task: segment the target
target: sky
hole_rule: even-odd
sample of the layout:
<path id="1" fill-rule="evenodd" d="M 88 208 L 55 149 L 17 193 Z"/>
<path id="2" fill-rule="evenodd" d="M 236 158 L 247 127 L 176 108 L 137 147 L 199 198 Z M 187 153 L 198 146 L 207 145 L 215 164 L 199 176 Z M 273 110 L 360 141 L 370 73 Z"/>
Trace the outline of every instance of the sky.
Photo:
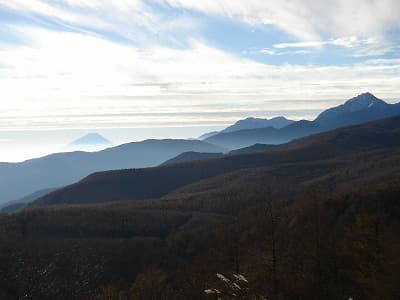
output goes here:
<path id="1" fill-rule="evenodd" d="M 34 155 L 33 148 L 51 144 L 60 146 L 68 140 L 88 131 L 106 132 L 117 143 L 149 137 L 195 137 L 199 132 L 220 128 L 246 116 L 269 117 L 281 115 L 296 119 L 312 119 L 321 111 L 368 90 L 388 102 L 397 102 L 399 98 L 400 76 L 400 1 L 396 0 L 183 0 L 0 0 L 0 149 L 0 161 L 14 161 Z M 17 156 L 15 149 L 18 145 L 25 146 Z"/>

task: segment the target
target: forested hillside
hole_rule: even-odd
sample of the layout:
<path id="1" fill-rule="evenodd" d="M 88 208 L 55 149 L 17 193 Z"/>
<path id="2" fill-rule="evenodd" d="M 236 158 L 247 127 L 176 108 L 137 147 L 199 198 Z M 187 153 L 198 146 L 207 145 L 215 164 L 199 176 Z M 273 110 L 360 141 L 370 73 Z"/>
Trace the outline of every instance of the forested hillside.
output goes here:
<path id="1" fill-rule="evenodd" d="M 349 299 L 395 299 L 399 294 L 398 281 L 400 266 L 399 254 L 400 214 L 400 185 L 397 180 L 367 187 L 348 188 L 346 192 L 321 193 L 318 187 L 287 197 L 280 197 L 279 188 L 272 184 L 225 189 L 221 190 L 219 199 L 212 193 L 197 210 L 188 198 L 175 207 L 172 201 L 165 205 L 164 200 L 128 202 L 91 206 L 49 207 L 0 218 L 1 242 L 0 246 L 1 284 L 2 299 L 15 299 L 24 295 L 37 299 L 214 299 L 216 295 L 203 292 L 219 290 L 218 295 L 231 300 L 229 294 L 241 292 L 239 299 L 291 299 L 296 298 Z M 217 277 L 217 273 L 229 278 L 241 286 L 241 291 Z M 245 277 L 247 281 L 236 279 L 234 273 Z"/>

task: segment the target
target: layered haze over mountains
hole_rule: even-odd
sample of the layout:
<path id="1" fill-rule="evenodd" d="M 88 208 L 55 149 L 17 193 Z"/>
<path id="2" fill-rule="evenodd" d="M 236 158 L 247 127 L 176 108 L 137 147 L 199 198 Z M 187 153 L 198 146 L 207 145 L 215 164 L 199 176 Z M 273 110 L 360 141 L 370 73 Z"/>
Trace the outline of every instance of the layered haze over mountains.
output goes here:
<path id="1" fill-rule="evenodd" d="M 230 130 L 224 130 L 205 139 L 207 141 L 214 144 L 232 149 L 237 149 L 259 143 L 264 144 L 278 144 L 287 142 L 293 139 L 345 126 L 358 124 L 366 122 L 398 115 L 400 114 L 400 103 L 394 104 L 389 104 L 382 100 L 367 92 L 359 95 L 338 106 L 326 110 L 319 114 L 313 121 L 303 120 L 291 122 L 286 126 L 279 127 L 269 126 L 259 128 L 257 121 L 252 129 L 251 127 L 252 121 L 248 122 L 249 126 L 244 129 L 237 127 L 238 130 L 231 131 L 235 125 L 246 123 L 249 119 L 244 120 L 237 123 L 232 127 L 228 127 Z"/>
<path id="2" fill-rule="evenodd" d="M 191 151 L 206 152 L 222 152 L 227 151 L 223 148 L 203 141 L 191 140 L 146 140 L 141 142 L 134 142 L 121 145 L 96 152 L 88 152 L 80 151 L 60 153 L 53 154 L 39 158 L 25 161 L 20 163 L 0 163 L 0 187 L 2 191 L 0 203 L 6 202 L 20 198 L 36 191 L 48 188 L 52 188 L 70 184 L 96 171 L 119 169 L 148 167 L 158 165 L 167 160 L 183 152 Z"/>
<path id="3" fill-rule="evenodd" d="M 0 187 L 3 191 L 0 203 L 7 203 L 29 195 L 38 191 L 68 185 L 94 172 L 119 169 L 153 167 L 161 164 L 167 165 L 196 160 L 215 158 L 230 155 L 261 152 L 275 149 L 277 145 L 285 143 L 308 136 L 351 125 L 356 125 L 400 115 L 400 103 L 394 104 L 389 104 L 370 93 L 364 93 L 346 101 L 342 104 L 328 109 L 322 112 L 312 121 L 303 120 L 295 121 L 280 117 L 269 119 L 254 118 L 250 117 L 236 122 L 232 125 L 201 140 L 166 139 L 154 140 L 150 139 L 139 142 L 133 142 L 111 147 L 111 142 L 97 133 L 90 133 L 72 142 L 68 146 L 81 151 L 76 151 L 54 154 L 20 163 L 0 163 Z M 94 151 L 97 146 L 106 150 Z M 85 148 L 90 150 L 95 152 L 84 152 Z"/>
<path id="4" fill-rule="evenodd" d="M 193 162 L 189 161 L 173 164 L 168 163 L 157 168 L 153 168 L 134 170 L 122 170 L 96 173 L 73 185 L 57 190 L 39 198 L 33 205 L 48 205 L 71 204 L 94 203 L 126 200 L 124 199 L 137 200 L 159 198 L 168 194 L 186 193 L 180 189 L 193 183 L 202 184 L 202 180 L 209 178 L 219 181 L 220 174 L 229 174 L 235 171 L 246 169 L 273 168 L 277 165 L 296 164 L 327 160 L 334 160 L 335 158 L 356 155 L 382 150 L 389 152 L 393 150 L 398 151 L 400 144 L 400 116 L 385 119 L 356 126 L 343 128 L 297 140 L 265 151 L 254 153 L 247 153 L 239 155 L 229 155 L 223 158 L 210 156 L 205 159 Z M 390 178 L 391 168 L 387 174 L 377 172 L 376 175 Z M 298 176 L 297 172 L 293 171 L 289 176 Z M 399 166 L 393 166 L 398 174 Z M 205 189 L 214 187 L 209 187 L 205 184 Z"/>
<path id="5" fill-rule="evenodd" d="M 171 138 L 186 139 L 197 139 L 205 140 L 220 133 L 230 133 L 241 130 L 272 127 L 276 129 L 280 129 L 298 120 L 302 120 L 301 115 L 296 116 L 296 120 L 289 117 L 279 116 L 270 118 L 262 117 L 264 115 L 270 115 L 274 112 L 264 110 L 251 113 L 260 117 L 250 117 L 246 111 L 238 113 L 236 119 L 229 118 L 233 123 L 224 125 L 212 126 L 180 127 L 124 128 L 78 129 L 67 129 L 18 131 L 0 131 L 0 162 L 17 162 L 58 152 L 71 151 L 97 151 L 115 145 L 152 138 L 157 139 Z M 369 103 L 359 108 L 367 110 L 363 113 L 379 116 L 390 115 L 391 110 L 396 111 L 396 107 L 389 104 L 396 104 L 396 99 L 392 99 L 385 104 L 379 103 L 376 107 L 368 108 Z M 306 120 L 312 120 L 327 108 L 343 105 L 343 100 L 325 101 L 324 107 L 307 116 Z M 273 139 L 250 139 L 249 141 L 239 142 L 237 145 L 226 143 L 222 147 L 239 148 L 258 142 L 263 143 L 274 143 Z M 361 113 L 360 121 L 370 119 Z M 366 98 L 371 99 L 371 94 L 365 92 Z M 352 124 L 352 121 L 343 121 L 343 124 Z M 307 126 L 312 127 L 312 123 L 304 122 Z M 288 138 L 275 140 L 279 142 L 289 139 Z M 282 109 L 281 113 L 292 113 Z M 352 119 L 350 113 L 345 118 Z M 309 103 L 303 100 L 298 103 Z"/>

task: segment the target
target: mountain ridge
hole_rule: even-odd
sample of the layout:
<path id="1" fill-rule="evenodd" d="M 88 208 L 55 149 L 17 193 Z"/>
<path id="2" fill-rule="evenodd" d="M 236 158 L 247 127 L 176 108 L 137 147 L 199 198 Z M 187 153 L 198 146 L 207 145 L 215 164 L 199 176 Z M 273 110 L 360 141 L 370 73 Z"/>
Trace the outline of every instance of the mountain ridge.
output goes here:
<path id="1" fill-rule="evenodd" d="M 319 114 L 314 121 L 318 123 L 325 128 L 330 129 L 346 126 L 364 123 L 370 121 L 391 117 L 400 114 L 400 103 L 390 104 L 380 99 L 368 92 L 359 95 L 348 100 L 342 104 L 328 109 Z"/>
<path id="2" fill-rule="evenodd" d="M 342 104 L 325 110 L 318 115 L 313 121 L 305 120 L 296 121 L 284 127 L 277 129 L 271 127 L 267 127 L 229 132 L 221 132 L 206 138 L 205 141 L 234 150 L 241 148 L 248 147 L 255 144 L 279 144 L 283 143 L 306 136 L 342 127 L 360 124 L 376 120 L 392 117 L 400 114 L 400 103 L 393 104 L 389 104 L 370 93 L 363 93 L 346 101 Z"/>
<path id="3" fill-rule="evenodd" d="M 223 147 L 234 150 L 251 146 L 255 144 L 282 144 L 290 141 L 294 139 L 318 133 L 324 130 L 322 128 L 319 124 L 312 121 L 304 120 L 299 120 L 301 121 L 294 122 L 282 128 L 278 129 L 271 127 L 267 127 L 252 129 L 248 129 L 218 134 L 205 139 L 205 141 Z"/>
<path id="4" fill-rule="evenodd" d="M 268 127 L 272 127 L 278 129 L 282 128 L 294 122 L 293 120 L 290 120 L 282 116 L 278 116 L 270 119 L 266 119 L 260 118 L 250 117 L 240 120 L 239 120 L 233 124 L 234 125 L 229 126 L 221 131 L 219 132 L 226 133 L 242 130 L 261 128 Z"/>
<path id="5" fill-rule="evenodd" d="M 361 125 L 342 128 L 297 140 L 274 148 L 266 152 L 237 155 L 229 155 L 219 158 L 187 162 L 152 168 L 112 171 L 95 173 L 72 185 L 49 194 L 35 201 L 32 206 L 41 205 L 70 204 L 116 201 L 121 200 L 133 200 L 157 198 L 184 186 L 204 179 L 239 170 L 286 163 L 294 163 L 328 159 L 342 155 L 348 155 L 363 151 L 370 151 L 383 148 L 400 147 L 400 117 L 396 117 Z"/>
<path id="6" fill-rule="evenodd" d="M 74 182 L 96 171 L 156 166 L 168 159 L 172 158 L 183 152 L 189 151 L 208 152 L 226 152 L 226 149 L 211 144 L 204 141 L 175 139 L 168 139 L 160 140 L 150 139 L 139 142 L 134 142 L 120 145 L 95 152 L 87 152 L 81 151 L 57 153 L 42 157 L 29 160 L 19 163 L 10 163 L 0 164 L 0 189 L 3 191 L 1 197 L 2 203 L 25 196 L 25 195 L 50 186 L 63 186 Z"/>

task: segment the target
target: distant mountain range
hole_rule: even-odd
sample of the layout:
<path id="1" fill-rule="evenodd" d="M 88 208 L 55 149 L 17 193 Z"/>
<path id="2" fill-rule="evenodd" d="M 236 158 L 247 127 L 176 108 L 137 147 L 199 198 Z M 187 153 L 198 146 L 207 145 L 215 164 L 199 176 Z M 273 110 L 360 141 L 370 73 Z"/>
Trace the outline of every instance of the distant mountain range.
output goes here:
<path id="1" fill-rule="evenodd" d="M 295 121 L 289 120 L 284 117 L 280 116 L 268 119 L 249 117 L 245 119 L 237 121 L 237 122 L 221 131 L 215 131 L 203 134 L 197 139 L 204 140 L 220 133 L 227 133 L 242 130 L 255 129 L 259 128 L 272 127 L 278 129 L 289 125 Z"/>
<path id="2" fill-rule="evenodd" d="M 43 189 L 30 194 L 21 198 L 17 200 L 10 201 L 6 203 L 2 204 L 0 204 L 0 212 L 5 213 L 12 213 L 17 212 L 23 209 L 26 205 L 43 196 L 57 189 L 55 188 L 49 188 L 47 189 Z"/>
<path id="3" fill-rule="evenodd" d="M 286 164 L 302 164 L 312 162 L 316 164 L 323 160 L 332 160 L 351 155 L 356 157 L 364 153 L 375 153 L 379 151 L 400 151 L 400 117 L 395 117 L 361 125 L 337 129 L 332 131 L 308 137 L 275 147 L 265 152 L 236 155 L 227 155 L 220 158 L 208 159 L 161 166 L 153 168 L 99 172 L 91 175 L 77 183 L 55 191 L 36 200 L 32 205 L 35 206 L 46 205 L 96 203 L 125 200 L 151 199 L 161 197 L 190 184 L 209 178 L 213 178 L 236 171 L 254 168 L 280 166 L 278 174 L 284 172 Z M 295 171 L 294 176 L 298 176 L 301 174 Z"/>
<path id="4" fill-rule="evenodd" d="M 286 122 L 291 122 L 290 124 L 279 128 L 270 125 L 266 127 L 259 128 L 258 125 L 264 123 L 257 121 L 253 123 L 258 127 L 251 128 L 252 121 L 244 122 L 249 119 L 240 121 L 216 134 L 206 137 L 204 140 L 211 143 L 231 149 L 237 149 L 250 146 L 256 144 L 279 144 L 287 142 L 291 140 L 345 126 L 360 124 L 371 121 L 390 117 L 400 115 L 400 103 L 394 104 L 389 104 L 377 98 L 370 93 L 364 93 L 347 101 L 342 105 L 328 109 L 323 112 L 313 121 L 309 121 L 303 120 L 295 122 L 284 119 L 282 125 Z M 247 129 L 239 129 L 246 126 L 238 126 L 238 124 L 246 124 Z"/>
<path id="5" fill-rule="evenodd" d="M 219 133 L 219 131 L 213 131 L 211 132 L 205 133 L 198 137 L 199 140 L 203 140 L 207 138 L 215 135 Z"/>
<path id="6" fill-rule="evenodd" d="M 120 169 L 153 167 L 164 163 L 169 165 L 184 161 L 191 161 L 205 158 L 220 157 L 231 150 L 230 154 L 251 153 L 270 150 L 279 151 L 280 147 L 273 146 L 348 125 L 358 124 L 393 116 L 400 115 L 400 104 L 388 104 L 369 93 L 365 93 L 347 101 L 342 105 L 324 111 L 313 121 L 300 120 L 296 122 L 280 117 L 269 120 L 252 118 L 241 120 L 214 135 L 208 136 L 204 141 L 194 140 L 152 140 L 130 143 L 92 153 L 82 152 L 59 153 L 19 163 L 0 163 L 0 185 L 1 195 L 0 204 L 14 199 L 18 199 L 26 195 L 51 186 L 63 186 L 73 183 L 94 172 Z M 73 142 L 72 145 L 95 144 L 105 145 L 110 142 L 98 134 L 89 134 L 84 137 Z M 267 127 L 257 127 L 267 124 Z M 176 180 L 171 177 L 166 180 Z"/>
<path id="7" fill-rule="evenodd" d="M 184 152 L 190 151 L 205 152 L 226 152 L 227 150 L 221 147 L 213 145 L 207 142 L 195 140 L 168 140 L 147 140 L 140 142 L 133 142 L 110 148 L 97 152 L 74 152 L 58 153 L 35 159 L 28 160 L 20 163 L 0 163 L 0 204 L 16 199 L 20 198 L 30 193 L 52 186 L 63 186 L 74 182 L 94 172 L 107 170 L 148 167 L 155 166 Z"/>
<path id="8" fill-rule="evenodd" d="M 204 140 L 210 143 L 233 150 L 251 146 L 255 144 L 282 144 L 297 138 L 303 137 L 323 131 L 320 125 L 311 121 L 302 120 L 300 121 L 294 122 L 287 126 L 280 129 L 269 127 L 243 130 L 228 132 L 222 132 L 216 135 L 210 137 Z"/>
<path id="9" fill-rule="evenodd" d="M 289 120 L 284 117 L 281 116 L 270 119 L 266 119 L 250 117 L 242 120 L 237 121 L 237 122 L 221 131 L 221 132 L 226 133 L 242 130 L 253 129 L 267 127 L 272 127 L 278 129 L 282 128 L 294 122 L 293 120 Z"/>

